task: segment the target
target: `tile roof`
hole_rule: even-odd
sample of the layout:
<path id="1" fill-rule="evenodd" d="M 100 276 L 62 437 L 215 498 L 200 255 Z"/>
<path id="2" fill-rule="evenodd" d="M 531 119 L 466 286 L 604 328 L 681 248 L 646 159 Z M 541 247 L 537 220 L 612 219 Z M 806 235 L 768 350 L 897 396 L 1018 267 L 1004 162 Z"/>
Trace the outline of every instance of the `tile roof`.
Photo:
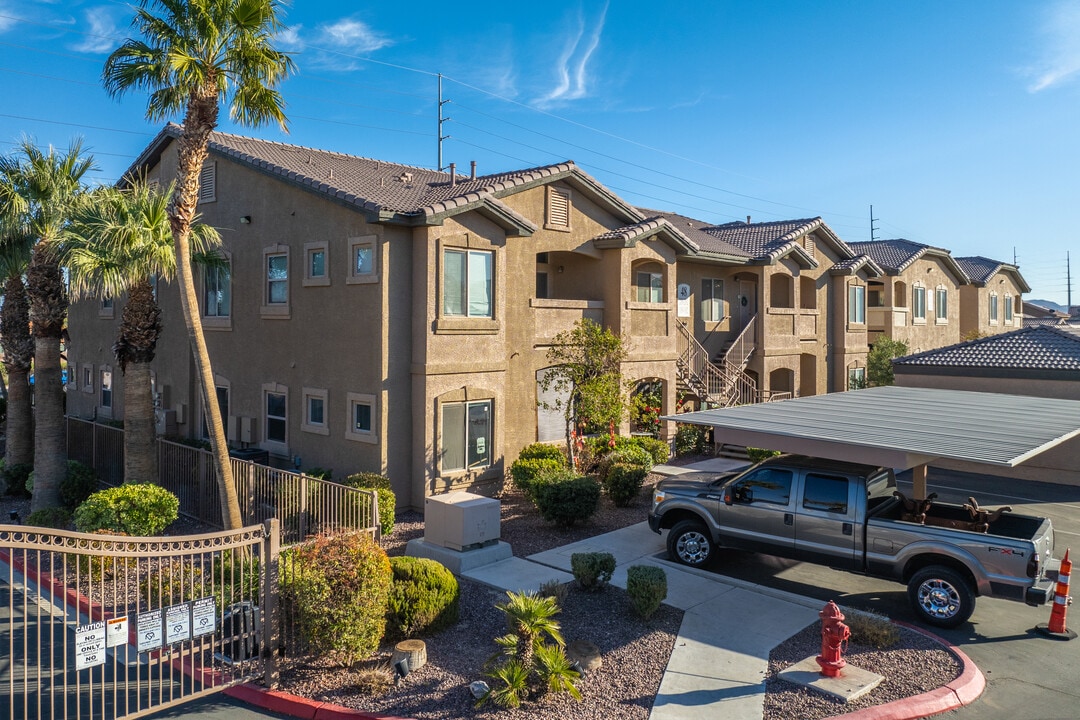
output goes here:
<path id="1" fill-rule="evenodd" d="M 970 257 L 957 257 L 956 261 L 970 278 L 977 283 L 986 283 L 997 271 L 1003 267 L 1004 263 L 980 256 L 974 256 Z"/>
<path id="2" fill-rule="evenodd" d="M 885 270 L 893 272 L 901 271 L 923 255 L 931 247 L 926 245 L 903 239 L 883 240 L 859 242 L 850 242 L 849 245 L 854 252 L 868 255 Z"/>
<path id="3" fill-rule="evenodd" d="M 814 230 L 822 224 L 822 219 L 818 218 L 789 220 L 760 223 L 749 223 L 738 221 L 705 228 L 705 232 L 721 241 L 739 248 L 755 258 L 765 258 L 777 256 L 798 237 Z"/>
<path id="4" fill-rule="evenodd" d="M 699 250 L 699 246 L 665 218 L 661 216 L 647 218 L 641 222 L 607 231 L 593 238 L 594 241 L 615 240 L 622 242 L 628 242 L 643 237 L 648 237 L 660 231 L 666 231 L 688 249 L 695 252 Z"/>
<path id="5" fill-rule="evenodd" d="M 902 366 L 919 366 L 1029 370 L 1080 371 L 1080 328 L 1069 326 L 1054 326 L 1040 325 L 970 341 L 896 359 L 893 365 Z"/>
<path id="6" fill-rule="evenodd" d="M 637 209 L 647 217 L 660 217 L 665 219 L 697 245 L 703 252 L 716 253 L 749 259 L 753 256 L 741 248 L 720 239 L 706 231 L 711 226 L 705 222 L 676 213 L 639 208 Z"/>
<path id="7" fill-rule="evenodd" d="M 863 254 L 858 254 L 853 257 L 842 260 L 834 264 L 829 272 L 834 275 L 852 275 L 865 266 L 872 276 L 879 277 L 885 273 L 875 261 L 867 255 Z"/>
<path id="8" fill-rule="evenodd" d="M 1067 324 L 1065 317 L 1050 316 L 1040 317 L 1031 317 L 1025 316 L 1023 319 L 1023 327 L 1046 326 L 1058 326 Z"/>

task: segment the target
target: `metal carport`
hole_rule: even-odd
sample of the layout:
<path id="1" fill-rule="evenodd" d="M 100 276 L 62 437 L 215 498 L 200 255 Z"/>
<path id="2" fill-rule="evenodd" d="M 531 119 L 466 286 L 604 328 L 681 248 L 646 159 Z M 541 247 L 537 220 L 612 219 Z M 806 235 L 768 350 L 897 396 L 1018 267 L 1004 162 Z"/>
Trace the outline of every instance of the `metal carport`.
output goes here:
<path id="1" fill-rule="evenodd" d="M 926 497 L 926 464 L 944 458 L 1012 468 L 1080 433 L 1080 401 L 964 391 L 888 386 L 799 398 L 786 401 L 721 408 L 662 417 L 666 420 L 714 427 L 715 441 L 822 457 L 913 470 L 914 494 L 917 499 Z"/>

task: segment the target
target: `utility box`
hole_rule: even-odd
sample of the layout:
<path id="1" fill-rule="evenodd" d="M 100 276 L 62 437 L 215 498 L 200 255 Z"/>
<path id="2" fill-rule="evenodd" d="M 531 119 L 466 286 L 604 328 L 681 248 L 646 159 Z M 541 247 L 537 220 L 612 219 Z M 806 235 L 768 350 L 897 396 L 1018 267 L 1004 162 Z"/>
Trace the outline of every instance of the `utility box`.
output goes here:
<path id="1" fill-rule="evenodd" d="M 462 491 L 458 491 L 425 498 L 425 543 L 460 551 L 472 550 L 497 543 L 500 536 L 500 504 L 498 500 Z"/>

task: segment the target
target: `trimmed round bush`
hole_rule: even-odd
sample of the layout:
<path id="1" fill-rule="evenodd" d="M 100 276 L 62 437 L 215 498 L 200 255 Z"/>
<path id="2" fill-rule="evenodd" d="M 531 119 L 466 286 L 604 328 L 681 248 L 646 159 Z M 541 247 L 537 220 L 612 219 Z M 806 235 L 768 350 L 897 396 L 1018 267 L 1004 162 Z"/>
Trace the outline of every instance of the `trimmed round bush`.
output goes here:
<path id="1" fill-rule="evenodd" d="M 535 443 L 526 446 L 519 452 L 518 460 L 532 460 L 549 459 L 558 461 L 565 465 L 566 457 L 563 451 L 559 446 L 543 443 Z"/>
<path id="2" fill-rule="evenodd" d="M 368 657 L 377 650 L 385 632 L 388 601 L 393 575 L 387 555 L 366 532 L 321 537 L 283 552 L 281 584 L 286 612 L 295 617 L 300 632 L 313 653 L 334 653 L 346 666 Z"/>
<path id="3" fill-rule="evenodd" d="M 675 439 L 675 452 L 676 456 L 694 455 L 703 454 L 705 450 L 706 440 L 706 431 L 704 427 L 696 425 L 677 423 Z"/>
<path id="4" fill-rule="evenodd" d="M 388 638 L 409 638 L 436 633 L 456 623 L 459 618 L 459 587 L 457 579 L 446 567 L 434 560 L 404 556 L 389 558 L 394 578 L 389 592 L 386 633 Z"/>
<path id="5" fill-rule="evenodd" d="M 385 536 L 393 533 L 396 507 L 396 497 L 391 488 L 391 483 L 390 479 L 377 473 L 362 472 L 347 476 L 342 484 L 352 488 L 375 490 L 377 495 L 380 530 L 381 534 Z"/>
<path id="6" fill-rule="evenodd" d="M 642 449 L 649 454 L 652 460 L 652 465 L 666 463 L 670 456 L 670 446 L 664 441 L 656 438 L 639 436 L 633 438 L 633 441 Z"/>
<path id="7" fill-rule="evenodd" d="M 57 529 L 67 529 L 71 523 L 72 515 L 70 511 L 65 508 L 56 507 L 40 509 L 29 514 L 25 521 L 27 525 Z"/>
<path id="8" fill-rule="evenodd" d="M 19 464 L 3 467 L 3 476 L 5 491 L 7 495 L 23 497 L 29 496 L 32 491 L 32 483 L 30 479 L 33 468 L 31 464 Z"/>
<path id="9" fill-rule="evenodd" d="M 603 486 L 605 491 L 617 507 L 626 507 L 633 503 L 640 494 L 642 485 L 648 473 L 648 469 L 641 466 L 617 462 L 612 464 L 603 481 Z"/>
<path id="10" fill-rule="evenodd" d="M 520 458 L 512 463 L 510 469 L 510 474 L 515 486 L 519 488 L 527 498 L 533 499 L 533 489 L 538 477 L 551 472 L 556 472 L 566 467 L 565 459 L 560 456 L 559 460 L 550 457 L 528 458 Z"/>
<path id="11" fill-rule="evenodd" d="M 75 527 L 81 532 L 94 532 L 100 530 L 140 537 L 157 535 L 178 518 L 179 501 L 176 495 L 158 485 L 148 484 L 127 484 L 95 492 L 74 511 Z"/>
<path id="12" fill-rule="evenodd" d="M 579 477 L 567 474 L 542 476 L 534 486 L 534 502 L 543 518 L 548 521 L 564 526 L 572 526 L 591 517 L 598 509 L 601 492 L 599 481 L 587 476 Z"/>
<path id="13" fill-rule="evenodd" d="M 662 602 L 667 596 L 667 581 L 666 574 L 663 569 L 655 566 L 635 565 L 629 567 L 627 571 L 627 585 L 626 590 L 632 606 L 637 614 L 642 618 L 647 620 L 659 607 Z"/>
<path id="14" fill-rule="evenodd" d="M 80 505 L 99 488 L 99 478 L 91 467 L 75 460 L 68 460 L 65 478 L 60 482 L 59 493 L 60 500 L 65 508 L 72 511 Z"/>

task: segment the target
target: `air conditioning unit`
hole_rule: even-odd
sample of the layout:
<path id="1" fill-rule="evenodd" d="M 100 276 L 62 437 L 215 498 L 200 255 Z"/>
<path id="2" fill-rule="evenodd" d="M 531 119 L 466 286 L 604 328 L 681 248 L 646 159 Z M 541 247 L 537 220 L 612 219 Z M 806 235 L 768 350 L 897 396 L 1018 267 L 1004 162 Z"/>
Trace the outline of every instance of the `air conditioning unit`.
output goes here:
<path id="1" fill-rule="evenodd" d="M 470 550 L 497 543 L 500 536 L 500 505 L 499 500 L 461 491 L 425 498 L 425 528 L 424 539 L 427 543 L 460 551 Z"/>
<path id="2" fill-rule="evenodd" d="M 155 428 L 157 436 L 174 436 L 178 434 L 177 427 L 176 411 L 164 409 L 155 411 Z"/>

